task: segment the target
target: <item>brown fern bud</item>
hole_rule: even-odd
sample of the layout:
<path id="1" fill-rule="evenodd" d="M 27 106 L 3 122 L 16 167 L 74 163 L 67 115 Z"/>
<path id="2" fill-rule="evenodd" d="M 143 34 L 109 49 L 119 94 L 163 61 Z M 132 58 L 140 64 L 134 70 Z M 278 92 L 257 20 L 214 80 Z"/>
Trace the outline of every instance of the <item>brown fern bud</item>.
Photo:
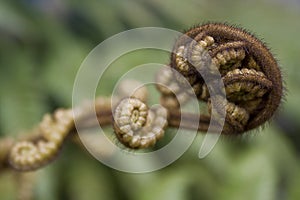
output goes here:
<path id="1" fill-rule="evenodd" d="M 222 78 L 225 88 L 227 98 L 226 102 L 220 104 L 227 111 L 225 127 L 223 133 L 229 134 L 242 133 L 246 131 L 257 127 L 263 124 L 272 117 L 280 104 L 283 94 L 283 89 L 281 72 L 275 59 L 263 42 L 258 39 L 246 31 L 229 25 L 217 23 L 211 23 L 198 26 L 193 28 L 188 31 L 176 41 L 171 58 L 170 66 L 184 76 L 194 89 L 198 99 L 206 102 L 210 100 L 210 95 L 204 82 L 203 76 L 216 73 L 212 68 L 212 66 L 217 68 Z M 174 76 L 179 85 L 183 82 Z M 213 75 L 210 81 L 214 81 Z M 240 118 L 244 119 L 239 122 Z"/>
<path id="2" fill-rule="evenodd" d="M 119 103 L 114 112 L 113 123 L 113 127 L 117 137 L 121 143 L 128 147 L 133 148 L 146 148 L 154 145 L 159 139 L 163 137 L 165 128 L 167 127 L 167 110 L 162 107 L 157 107 L 149 110 L 146 105 L 140 100 L 136 98 L 125 98 Z"/>

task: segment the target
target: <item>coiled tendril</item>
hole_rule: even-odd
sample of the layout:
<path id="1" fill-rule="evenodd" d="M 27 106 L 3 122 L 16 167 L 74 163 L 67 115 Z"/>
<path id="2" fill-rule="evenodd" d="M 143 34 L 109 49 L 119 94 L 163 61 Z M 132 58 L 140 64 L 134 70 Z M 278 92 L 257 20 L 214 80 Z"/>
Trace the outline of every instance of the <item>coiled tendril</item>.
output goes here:
<path id="1" fill-rule="evenodd" d="M 224 83 L 226 95 L 226 99 L 216 98 L 220 100 L 218 107 L 226 109 L 226 115 L 225 126 L 222 133 L 227 134 L 236 134 L 244 132 L 257 127 L 263 124 L 272 117 L 280 104 L 283 93 L 282 79 L 280 70 L 276 61 L 266 46 L 261 41 L 242 29 L 224 24 L 214 23 L 204 24 L 204 25 L 192 28 L 176 41 L 171 58 L 170 66 L 179 72 L 182 76 L 173 75 L 178 85 L 184 87 L 182 79 L 184 77 L 192 87 L 199 100 L 209 103 L 208 109 L 211 109 L 210 103 L 211 97 L 208 91 L 207 86 L 202 76 L 211 73 L 216 73 L 210 66 L 216 66 Z M 162 94 L 162 100 L 174 98 L 169 92 L 161 87 L 158 88 Z M 160 79 L 164 79 L 169 80 L 170 74 L 166 76 L 162 73 Z M 176 103 L 173 107 L 179 106 Z"/>
<path id="2" fill-rule="evenodd" d="M 55 158 L 59 151 L 62 146 L 64 140 L 74 125 L 72 111 L 60 109 L 55 112 L 53 117 L 50 115 L 45 115 L 42 122 L 40 123 L 39 130 L 41 134 L 39 137 L 33 140 L 23 141 L 16 142 L 12 148 L 9 155 L 9 162 L 12 167 L 18 170 L 24 171 L 33 170 L 41 167 L 49 163 Z"/>
<path id="3" fill-rule="evenodd" d="M 121 142 L 126 146 L 132 148 L 146 148 L 155 144 L 157 140 L 163 137 L 165 128 L 167 127 L 167 110 L 161 106 L 150 109 L 140 100 L 136 98 L 132 97 L 130 98 L 126 98 L 121 101 L 116 108 L 114 112 L 113 128 L 120 142 Z"/>

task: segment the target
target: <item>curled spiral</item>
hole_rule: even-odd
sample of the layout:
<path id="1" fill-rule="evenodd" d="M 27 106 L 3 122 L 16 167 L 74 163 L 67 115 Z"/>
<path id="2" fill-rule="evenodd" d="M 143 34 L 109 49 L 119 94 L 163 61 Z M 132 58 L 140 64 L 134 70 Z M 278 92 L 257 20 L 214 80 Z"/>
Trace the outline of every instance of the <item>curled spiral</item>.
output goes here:
<path id="1" fill-rule="evenodd" d="M 67 136 L 70 131 L 73 127 L 73 116 L 71 110 L 60 109 L 55 112 L 53 117 L 50 115 L 45 115 L 39 127 L 40 137 L 32 141 L 28 140 L 16 142 L 12 147 L 10 151 L 8 160 L 10 165 L 15 169 L 22 171 L 28 171 L 37 169 L 49 163 L 54 160 L 62 146 L 64 140 Z"/>
<path id="2" fill-rule="evenodd" d="M 117 106 L 114 112 L 113 121 L 113 127 L 119 141 L 129 148 L 146 148 L 152 146 L 160 139 L 164 136 L 164 132 L 167 125 L 167 110 L 161 106 L 150 109 L 140 100 L 136 98 L 132 97 L 123 99 Z"/>
<path id="3" fill-rule="evenodd" d="M 184 88 L 182 77 L 184 77 L 192 87 L 199 100 L 208 103 L 209 110 L 211 110 L 211 98 L 206 85 L 214 81 L 214 74 L 219 73 L 225 86 L 226 99 L 222 99 L 223 103 L 219 102 L 217 108 L 225 108 L 226 112 L 226 116 L 225 125 L 222 133 L 227 134 L 239 134 L 255 128 L 263 124 L 271 118 L 279 106 L 283 95 L 283 89 L 281 72 L 275 59 L 263 42 L 258 39 L 244 30 L 229 25 L 217 23 L 210 23 L 195 27 L 186 32 L 183 36 L 179 37 L 174 46 L 171 58 L 170 67 L 179 72 L 182 76 L 173 75 L 177 84 Z M 168 91 L 160 87 L 159 90 L 162 94 L 162 99 L 173 98 Z M 212 78 L 205 82 L 203 76 L 212 75 Z M 217 72 L 212 69 L 215 67 L 219 70 Z M 160 78 L 172 77 L 168 75 Z M 175 103 L 173 107 L 179 107 Z"/>

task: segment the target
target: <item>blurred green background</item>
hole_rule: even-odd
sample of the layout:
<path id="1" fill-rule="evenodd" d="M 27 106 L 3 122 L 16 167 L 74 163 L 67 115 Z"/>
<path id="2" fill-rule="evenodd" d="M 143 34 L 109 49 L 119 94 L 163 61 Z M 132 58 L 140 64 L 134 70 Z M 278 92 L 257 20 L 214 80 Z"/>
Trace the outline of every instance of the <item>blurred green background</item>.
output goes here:
<path id="1" fill-rule="evenodd" d="M 27 189 L 36 200 L 69 199 L 75 200 L 116 199 L 134 199 L 138 200 L 157 199 L 192 200 L 196 199 L 265 200 L 300 199 L 300 161 L 299 157 L 300 145 L 300 108 L 299 104 L 300 94 L 300 72 L 299 68 L 300 42 L 300 2 L 296 0 L 231 1 L 227 0 L 189 0 L 185 1 L 173 0 L 88 0 L 84 1 L 72 0 L 2 0 L 0 7 L 0 137 L 15 136 L 23 133 L 39 122 L 44 114 L 52 111 L 59 107 L 70 107 L 72 100 L 72 89 L 76 73 L 82 61 L 93 48 L 102 41 L 115 34 L 132 28 L 149 26 L 162 27 L 182 31 L 196 24 L 210 21 L 227 22 L 240 25 L 253 32 L 267 43 L 279 61 L 284 75 L 287 90 L 284 104 L 274 121 L 263 129 L 249 134 L 241 138 L 221 138 L 209 156 L 200 160 L 197 156 L 202 137 L 200 134 L 189 150 L 178 160 L 171 165 L 161 170 L 145 174 L 129 174 L 113 170 L 100 163 L 70 142 L 65 146 L 59 158 L 52 164 L 32 174 L 28 174 L 34 181 Z M 15 179 L 16 174 L 5 172 L 0 174 L 0 199 L 7 200 L 17 199 L 21 192 Z M 122 60 L 123 66 L 132 66 L 153 61 L 147 52 Z M 158 60 L 168 63 L 168 55 L 163 54 Z M 109 76 L 111 80 L 117 79 L 122 70 Z M 112 86 L 108 85 L 107 95 Z"/>

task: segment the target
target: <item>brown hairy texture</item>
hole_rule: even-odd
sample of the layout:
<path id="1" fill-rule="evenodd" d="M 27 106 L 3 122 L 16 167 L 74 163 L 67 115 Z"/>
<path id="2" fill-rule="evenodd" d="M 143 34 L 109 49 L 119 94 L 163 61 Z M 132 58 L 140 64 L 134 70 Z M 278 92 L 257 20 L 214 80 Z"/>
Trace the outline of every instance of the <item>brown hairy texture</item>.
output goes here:
<path id="1" fill-rule="evenodd" d="M 263 124 L 273 116 L 280 104 L 283 94 L 283 89 L 281 73 L 277 62 L 269 50 L 264 43 L 248 32 L 246 30 L 229 25 L 220 23 L 210 23 L 194 27 L 187 31 L 183 36 L 179 37 L 174 46 L 171 58 L 170 66 L 186 77 L 193 88 L 196 84 L 200 88 L 205 88 L 205 84 L 199 72 L 203 75 L 208 72 L 212 73 L 211 66 L 216 66 L 220 73 L 224 84 L 227 98 L 229 104 L 224 104 L 223 107 L 238 108 L 239 111 L 244 114 L 243 118 L 248 119 L 243 124 L 238 126 L 231 120 L 226 120 L 226 127 L 232 127 L 223 129 L 223 133 L 230 134 L 242 133 L 255 128 Z M 203 95 L 204 90 L 194 90 L 199 100 L 205 102 L 210 101 L 210 94 Z M 228 114 L 236 115 L 240 112 L 230 112 L 226 109 L 227 113 L 226 119 L 234 119 L 235 117 L 230 118 Z M 193 82 L 189 81 L 190 77 L 196 78 Z M 163 92 L 161 96 L 166 96 Z M 181 81 L 177 81 L 179 85 Z"/>

